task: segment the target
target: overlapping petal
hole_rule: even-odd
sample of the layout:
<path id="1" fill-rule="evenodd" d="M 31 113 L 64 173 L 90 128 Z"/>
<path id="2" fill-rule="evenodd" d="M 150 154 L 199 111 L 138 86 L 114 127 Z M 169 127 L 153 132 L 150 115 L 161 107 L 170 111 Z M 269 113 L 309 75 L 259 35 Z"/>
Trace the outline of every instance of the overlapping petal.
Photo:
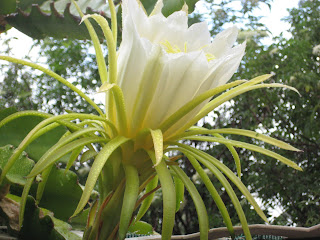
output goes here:
<path id="1" fill-rule="evenodd" d="M 237 69 L 244 54 L 245 44 L 233 47 L 238 31 L 236 27 L 230 28 L 219 34 L 211 42 L 208 28 L 206 23 L 197 23 L 188 28 L 188 15 L 183 11 L 176 12 L 165 18 L 161 12 L 162 3 L 160 0 L 152 14 L 147 16 L 141 4 L 134 0 L 125 0 L 122 5 L 123 11 L 123 39 L 119 50 L 118 65 L 118 84 L 123 90 L 127 111 L 127 117 L 129 121 L 129 132 L 132 137 L 143 128 L 157 129 L 163 121 L 185 104 L 208 89 L 216 87 L 226 83 Z M 183 125 L 187 119 L 196 115 L 203 105 L 199 106 L 179 121 L 169 131 L 174 131 Z"/>

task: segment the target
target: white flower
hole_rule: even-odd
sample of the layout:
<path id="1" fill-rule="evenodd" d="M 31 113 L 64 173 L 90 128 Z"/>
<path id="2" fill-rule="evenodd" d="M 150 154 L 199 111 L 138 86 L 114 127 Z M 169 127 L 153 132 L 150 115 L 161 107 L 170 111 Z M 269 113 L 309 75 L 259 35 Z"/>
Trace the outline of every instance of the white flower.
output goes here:
<path id="1" fill-rule="evenodd" d="M 320 56 L 320 44 L 318 45 L 317 45 L 314 47 L 313 48 L 312 53 L 317 56 Z"/>
<path id="2" fill-rule="evenodd" d="M 161 14 L 162 1 L 159 1 L 151 15 L 147 16 L 141 4 L 135 0 L 124 0 L 122 5 L 123 11 L 123 35 L 118 54 L 118 83 L 124 94 L 130 136 L 134 136 L 142 129 L 146 128 L 157 129 L 162 122 L 186 103 L 207 90 L 225 84 L 237 69 L 244 54 L 245 44 L 233 47 L 238 31 L 236 27 L 229 28 L 216 36 L 212 42 L 207 24 L 203 22 L 195 24 L 188 28 L 188 17 L 185 11 L 176 12 L 166 18 Z M 203 103 L 175 124 L 169 131 L 174 132 L 186 123 L 186 121 L 196 115 L 205 103 Z"/>

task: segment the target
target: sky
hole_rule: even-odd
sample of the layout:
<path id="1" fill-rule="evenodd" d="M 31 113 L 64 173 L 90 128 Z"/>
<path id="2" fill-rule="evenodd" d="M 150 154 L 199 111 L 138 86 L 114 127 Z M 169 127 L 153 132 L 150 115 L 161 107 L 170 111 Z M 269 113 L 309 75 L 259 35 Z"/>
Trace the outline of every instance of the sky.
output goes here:
<path id="1" fill-rule="evenodd" d="M 283 21 L 280 20 L 289 14 L 288 13 L 287 9 L 290 9 L 294 7 L 298 7 L 298 4 L 299 0 L 273 0 L 271 11 L 270 10 L 266 4 L 261 4 L 261 8 L 255 11 L 255 14 L 262 16 L 266 16 L 262 19 L 262 21 L 272 33 L 274 36 L 278 36 L 281 32 L 288 30 L 290 26 L 289 24 Z"/>

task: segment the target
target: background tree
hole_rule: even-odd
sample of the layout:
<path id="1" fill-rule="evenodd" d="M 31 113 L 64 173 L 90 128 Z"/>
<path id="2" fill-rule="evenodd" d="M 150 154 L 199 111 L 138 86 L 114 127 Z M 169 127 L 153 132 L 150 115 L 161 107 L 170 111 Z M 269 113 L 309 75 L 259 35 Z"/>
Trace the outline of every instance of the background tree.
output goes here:
<path id="1" fill-rule="evenodd" d="M 240 151 L 243 161 L 243 181 L 250 186 L 253 192 L 257 192 L 266 207 L 274 208 L 279 204 L 284 212 L 272 223 L 287 224 L 296 224 L 300 226 L 311 226 L 320 223 L 320 204 L 319 175 L 318 170 L 320 166 L 319 160 L 320 154 L 320 123 L 319 119 L 320 111 L 320 89 L 319 85 L 320 75 L 319 61 L 320 25 L 320 1 L 305 0 L 299 2 L 299 8 L 290 10 L 290 16 L 286 19 L 291 25 L 290 32 L 292 36 L 289 40 L 281 36 L 275 39 L 275 43 L 269 46 L 263 46 L 253 39 L 249 40 L 244 61 L 237 74 L 238 78 L 248 78 L 270 72 L 276 73 L 272 80 L 293 86 L 300 92 L 301 96 L 291 91 L 285 91 L 278 89 L 258 90 L 242 95 L 235 99 L 230 106 L 226 106 L 224 111 L 220 112 L 213 127 L 233 127 L 253 130 L 257 129 L 274 137 L 286 141 L 304 152 L 295 153 L 279 150 L 275 150 L 284 156 L 297 162 L 305 171 L 297 172 L 267 158 L 253 153 Z M 221 158 L 227 160 L 232 164 L 231 158 L 226 156 Z M 231 114 L 226 118 L 225 113 Z M 217 150 L 211 150 L 216 154 Z M 250 158 L 253 154 L 254 158 Z"/>

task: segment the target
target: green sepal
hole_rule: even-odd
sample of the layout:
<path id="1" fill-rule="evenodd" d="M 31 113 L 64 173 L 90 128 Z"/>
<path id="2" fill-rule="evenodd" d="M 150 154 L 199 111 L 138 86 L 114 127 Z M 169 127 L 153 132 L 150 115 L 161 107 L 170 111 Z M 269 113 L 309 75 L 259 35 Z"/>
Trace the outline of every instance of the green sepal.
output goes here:
<path id="1" fill-rule="evenodd" d="M 176 173 L 177 177 L 179 177 L 187 189 L 195 205 L 196 210 L 198 215 L 199 226 L 200 232 L 200 240 L 207 240 L 208 238 L 209 226 L 208 217 L 207 213 L 206 208 L 200 195 L 196 188 L 192 182 L 189 178 L 179 166 L 171 165 L 170 168 Z"/>
<path id="2" fill-rule="evenodd" d="M 23 116 L 14 120 L 9 122 L 0 128 L 0 136 L 6 136 L 0 138 L 0 147 L 11 143 L 14 147 L 18 147 L 26 135 L 39 123 L 44 119 L 38 116 Z M 28 146 L 25 150 L 28 154 L 28 157 L 37 162 L 46 151 L 57 142 L 66 131 L 66 127 L 60 126 L 48 132 L 40 137 Z M 8 116 L 18 112 L 13 108 L 0 109 L 0 122 Z"/>
<path id="3" fill-rule="evenodd" d="M 144 199 L 140 207 L 136 217 L 135 222 L 139 221 L 144 215 L 147 211 L 151 205 L 153 199 L 155 194 L 155 192 L 154 192 L 148 196 L 148 197 Z M 145 194 L 149 193 L 150 192 L 156 188 L 158 184 L 158 177 L 159 176 L 155 175 L 152 180 L 148 183 L 145 189 Z"/>

